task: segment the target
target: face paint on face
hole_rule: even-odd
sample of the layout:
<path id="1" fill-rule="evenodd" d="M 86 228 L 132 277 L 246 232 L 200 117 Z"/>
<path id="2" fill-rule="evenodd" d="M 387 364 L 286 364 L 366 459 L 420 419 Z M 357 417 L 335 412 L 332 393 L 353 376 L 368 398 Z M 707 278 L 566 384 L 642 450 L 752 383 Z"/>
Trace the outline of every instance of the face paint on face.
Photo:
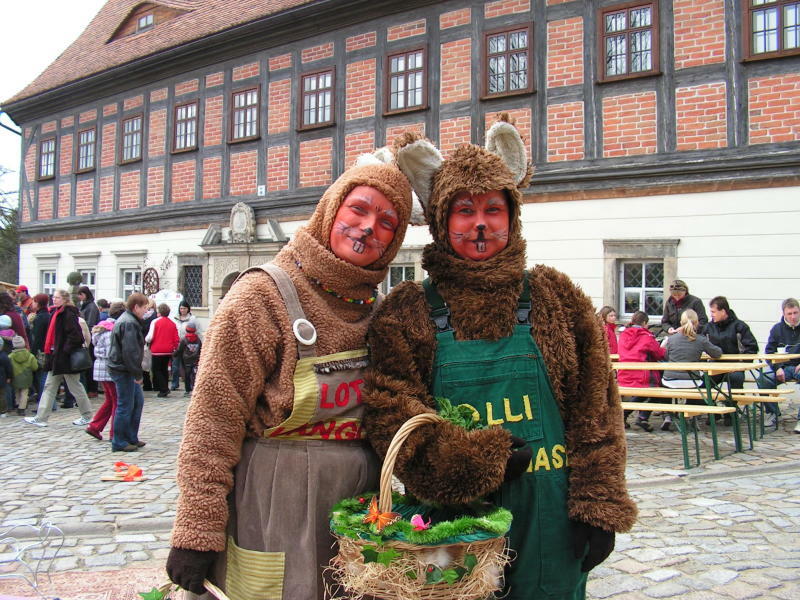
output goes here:
<path id="1" fill-rule="evenodd" d="M 356 186 L 345 198 L 336 215 L 334 224 L 330 234 L 330 243 L 333 253 L 339 258 L 357 266 L 366 266 L 375 262 L 382 257 L 394 238 L 399 222 L 399 217 L 391 202 L 377 189 L 367 186 Z"/>
<path id="2" fill-rule="evenodd" d="M 499 189 L 481 194 L 459 193 L 450 205 L 448 213 L 448 237 L 451 247 L 458 256 L 478 261 L 493 257 L 507 246 L 510 221 L 508 205 L 504 192 Z"/>

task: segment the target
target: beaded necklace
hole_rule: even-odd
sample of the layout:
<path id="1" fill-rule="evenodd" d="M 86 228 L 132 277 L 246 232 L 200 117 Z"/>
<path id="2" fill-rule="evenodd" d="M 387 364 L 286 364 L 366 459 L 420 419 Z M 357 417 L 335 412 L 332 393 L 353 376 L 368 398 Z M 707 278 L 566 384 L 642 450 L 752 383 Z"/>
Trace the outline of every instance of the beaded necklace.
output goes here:
<path id="1" fill-rule="evenodd" d="M 375 288 L 371 297 L 364 299 L 359 299 L 343 296 L 345 295 L 340 294 L 334 290 L 326 287 L 320 280 L 306 273 L 306 275 L 310 281 L 318 286 L 327 293 L 345 302 L 362 305 L 366 304 L 367 305 L 372 304 L 376 301 L 378 293 L 378 288 Z M 299 260 L 295 260 L 296 266 L 302 270 L 302 266 Z"/>

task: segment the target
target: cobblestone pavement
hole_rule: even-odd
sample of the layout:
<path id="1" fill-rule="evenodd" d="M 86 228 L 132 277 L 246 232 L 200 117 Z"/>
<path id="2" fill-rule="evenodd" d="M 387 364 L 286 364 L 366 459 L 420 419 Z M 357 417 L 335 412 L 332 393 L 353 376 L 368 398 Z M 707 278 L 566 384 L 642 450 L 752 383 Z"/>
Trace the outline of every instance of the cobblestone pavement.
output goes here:
<path id="1" fill-rule="evenodd" d="M 731 427 L 719 427 L 722 459 L 714 462 L 706 425 L 701 427 L 701 467 L 683 470 L 679 433 L 628 431 L 628 474 L 631 492 L 640 507 L 639 521 L 631 533 L 618 535 L 615 553 L 589 576 L 588 597 L 630 599 L 676 597 L 691 599 L 800 598 L 800 435 L 793 434 L 800 395 L 795 391 L 777 430 L 755 442 L 755 450 L 734 454 Z M 175 465 L 187 400 L 173 391 L 174 398 L 160 399 L 147 392 L 140 436 L 148 445 L 137 453 L 111 453 L 109 441 L 96 441 L 70 422 L 79 415 L 75 409 L 54 412 L 48 428 L 37 428 L 11 416 L 0 421 L 0 536 L 15 524 L 36 524 L 47 518 L 63 530 L 67 541 L 53 562 L 55 574 L 50 592 L 66 600 L 139 598 L 132 591 L 118 592 L 122 574 L 139 582 L 141 592 L 166 579 L 162 570 L 169 546 L 169 534 L 177 495 Z M 136 483 L 102 482 L 117 460 L 140 465 L 147 479 Z M 0 580 L 0 593 L 32 595 L 24 583 Z M 8 557 L 8 548 L 0 547 L 0 564 Z M 92 589 L 79 589 L 91 579 Z"/>

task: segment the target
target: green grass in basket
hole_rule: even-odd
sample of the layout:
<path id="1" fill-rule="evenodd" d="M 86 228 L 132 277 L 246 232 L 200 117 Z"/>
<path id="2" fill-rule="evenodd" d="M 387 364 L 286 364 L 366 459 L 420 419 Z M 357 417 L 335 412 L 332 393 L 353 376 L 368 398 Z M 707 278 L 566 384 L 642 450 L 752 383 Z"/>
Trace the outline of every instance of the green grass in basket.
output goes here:
<path id="1" fill-rule="evenodd" d="M 408 498 L 398 493 L 393 493 L 393 510 L 398 512 L 404 517 L 395 523 L 384 528 L 379 536 L 382 540 L 393 539 L 401 539 L 410 543 L 422 545 L 435 545 L 446 539 L 483 533 L 495 537 L 503 535 L 509 530 L 512 518 L 511 513 L 506 509 L 495 507 L 485 513 L 474 516 L 465 516 L 432 524 L 428 530 L 415 531 L 409 520 L 416 513 L 424 515 L 433 509 L 432 507 L 409 503 Z M 370 502 L 375 493 L 368 493 L 361 496 L 342 500 L 333 507 L 331 515 L 331 528 L 335 533 L 354 539 L 374 539 L 377 533 L 373 525 L 363 523 Z"/>

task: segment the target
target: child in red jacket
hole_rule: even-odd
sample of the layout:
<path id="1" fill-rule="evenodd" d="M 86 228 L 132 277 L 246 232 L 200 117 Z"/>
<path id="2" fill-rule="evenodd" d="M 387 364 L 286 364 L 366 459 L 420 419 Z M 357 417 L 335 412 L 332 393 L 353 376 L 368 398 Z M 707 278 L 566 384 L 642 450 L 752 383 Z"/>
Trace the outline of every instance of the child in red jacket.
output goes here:
<path id="1" fill-rule="evenodd" d="M 659 345 L 654 336 L 646 327 L 650 317 L 642 311 L 637 311 L 632 315 L 630 325 L 620 335 L 618 343 L 619 362 L 649 362 L 663 360 L 667 351 Z M 628 387 L 647 387 L 660 385 L 660 375 L 658 371 L 629 370 L 619 370 L 617 373 L 618 385 Z M 650 411 L 639 411 L 636 425 L 647 432 L 653 431 L 649 422 Z M 639 402 L 647 402 L 649 397 L 633 397 L 630 401 Z M 627 417 L 633 411 L 625 411 L 625 427 L 629 428 Z"/>

